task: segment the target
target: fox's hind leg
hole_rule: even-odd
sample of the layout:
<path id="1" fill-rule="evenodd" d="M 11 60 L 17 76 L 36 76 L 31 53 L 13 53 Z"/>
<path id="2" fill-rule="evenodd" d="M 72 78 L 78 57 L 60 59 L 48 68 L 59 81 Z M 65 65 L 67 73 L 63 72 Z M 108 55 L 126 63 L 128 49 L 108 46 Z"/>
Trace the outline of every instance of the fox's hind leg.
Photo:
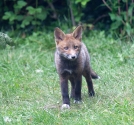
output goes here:
<path id="1" fill-rule="evenodd" d="M 89 96 L 94 96 L 95 94 L 93 86 L 92 78 L 90 70 L 86 70 L 83 74 L 86 80 L 88 89 Z"/>

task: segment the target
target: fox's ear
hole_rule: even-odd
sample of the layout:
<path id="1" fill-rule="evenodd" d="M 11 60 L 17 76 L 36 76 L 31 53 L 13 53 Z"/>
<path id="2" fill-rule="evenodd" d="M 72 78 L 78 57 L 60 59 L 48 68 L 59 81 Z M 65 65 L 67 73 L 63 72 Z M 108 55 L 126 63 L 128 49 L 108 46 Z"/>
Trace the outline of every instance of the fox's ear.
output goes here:
<path id="1" fill-rule="evenodd" d="M 55 40 L 57 43 L 57 44 L 64 39 L 65 35 L 65 33 L 61 30 L 59 28 L 55 28 L 54 34 Z"/>
<path id="2" fill-rule="evenodd" d="M 77 39 L 81 41 L 82 37 L 82 26 L 81 25 L 77 27 L 73 32 L 73 36 L 76 40 Z"/>

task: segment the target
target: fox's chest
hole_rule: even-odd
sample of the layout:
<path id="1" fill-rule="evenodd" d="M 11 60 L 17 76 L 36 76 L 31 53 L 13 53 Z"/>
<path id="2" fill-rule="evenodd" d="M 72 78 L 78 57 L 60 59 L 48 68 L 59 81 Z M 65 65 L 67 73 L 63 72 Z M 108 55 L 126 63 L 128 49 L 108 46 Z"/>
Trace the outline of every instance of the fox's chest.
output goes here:
<path id="1" fill-rule="evenodd" d="M 62 75 L 63 74 L 67 74 L 72 75 L 77 72 L 78 68 L 75 66 L 65 66 L 64 64 L 63 68 L 61 68 Z"/>
<path id="2" fill-rule="evenodd" d="M 79 73 L 83 70 L 82 69 L 78 62 L 76 63 L 77 62 L 73 62 L 69 63 L 64 63 L 61 67 L 60 69 L 62 74 L 74 75 Z"/>
<path id="3" fill-rule="evenodd" d="M 65 69 L 64 68 L 63 73 L 67 73 L 71 75 L 75 72 L 73 71 L 75 70 Z"/>

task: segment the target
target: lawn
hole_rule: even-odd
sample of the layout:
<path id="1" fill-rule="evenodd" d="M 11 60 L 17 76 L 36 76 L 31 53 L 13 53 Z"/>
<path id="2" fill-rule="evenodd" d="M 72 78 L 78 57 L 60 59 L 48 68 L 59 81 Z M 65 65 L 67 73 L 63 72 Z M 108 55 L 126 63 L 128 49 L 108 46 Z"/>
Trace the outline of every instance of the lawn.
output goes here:
<path id="1" fill-rule="evenodd" d="M 26 38 L 23 40 L 17 39 L 17 41 L 25 42 L 14 48 L 7 47 L 6 49 L 0 51 L 0 125 L 134 125 L 134 58 L 134 44 L 127 41 L 123 42 L 120 40 L 115 40 L 110 37 L 106 37 L 103 32 L 94 32 L 83 38 L 84 43 L 86 44 L 90 53 L 91 59 L 91 64 L 93 68 L 99 75 L 102 78 L 98 80 L 93 80 L 94 84 L 94 88 L 96 93 L 96 97 L 88 97 L 86 83 L 83 78 L 82 91 L 82 104 L 73 104 L 73 100 L 71 100 L 71 108 L 68 110 L 61 110 L 60 107 L 62 103 L 58 75 L 55 68 L 54 61 L 54 41 L 52 35 L 48 35 L 46 36 L 43 34 L 39 37 L 34 36 Z M 52 43 L 51 47 L 47 45 Z M 31 40 L 32 37 L 36 37 L 34 38 Z M 45 40 L 41 38 L 46 38 Z"/>

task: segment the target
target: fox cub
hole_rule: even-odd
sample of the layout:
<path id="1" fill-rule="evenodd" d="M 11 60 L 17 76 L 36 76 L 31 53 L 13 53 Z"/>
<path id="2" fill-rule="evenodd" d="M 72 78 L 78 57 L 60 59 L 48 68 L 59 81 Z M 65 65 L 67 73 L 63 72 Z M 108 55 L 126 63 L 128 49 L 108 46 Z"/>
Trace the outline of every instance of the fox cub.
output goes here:
<path id="1" fill-rule="evenodd" d="M 74 33 L 66 34 L 61 30 L 59 28 L 55 28 L 54 34 L 56 46 L 55 59 L 56 68 L 59 75 L 60 81 L 61 90 L 62 96 L 63 104 L 61 108 L 70 108 L 70 102 L 68 90 L 68 81 L 72 82 L 71 83 L 71 93 L 70 97 L 73 98 L 74 98 L 74 102 L 77 103 L 80 101 L 81 101 L 81 96 L 82 78 L 82 74 L 85 78 L 87 83 L 88 88 L 88 92 L 90 96 L 94 96 L 95 94 L 93 86 L 92 78 L 96 79 L 100 77 L 91 69 L 90 63 L 90 59 L 87 48 L 86 48 L 85 44 L 81 41 L 82 37 L 82 26 L 78 26 L 73 32 Z"/>

